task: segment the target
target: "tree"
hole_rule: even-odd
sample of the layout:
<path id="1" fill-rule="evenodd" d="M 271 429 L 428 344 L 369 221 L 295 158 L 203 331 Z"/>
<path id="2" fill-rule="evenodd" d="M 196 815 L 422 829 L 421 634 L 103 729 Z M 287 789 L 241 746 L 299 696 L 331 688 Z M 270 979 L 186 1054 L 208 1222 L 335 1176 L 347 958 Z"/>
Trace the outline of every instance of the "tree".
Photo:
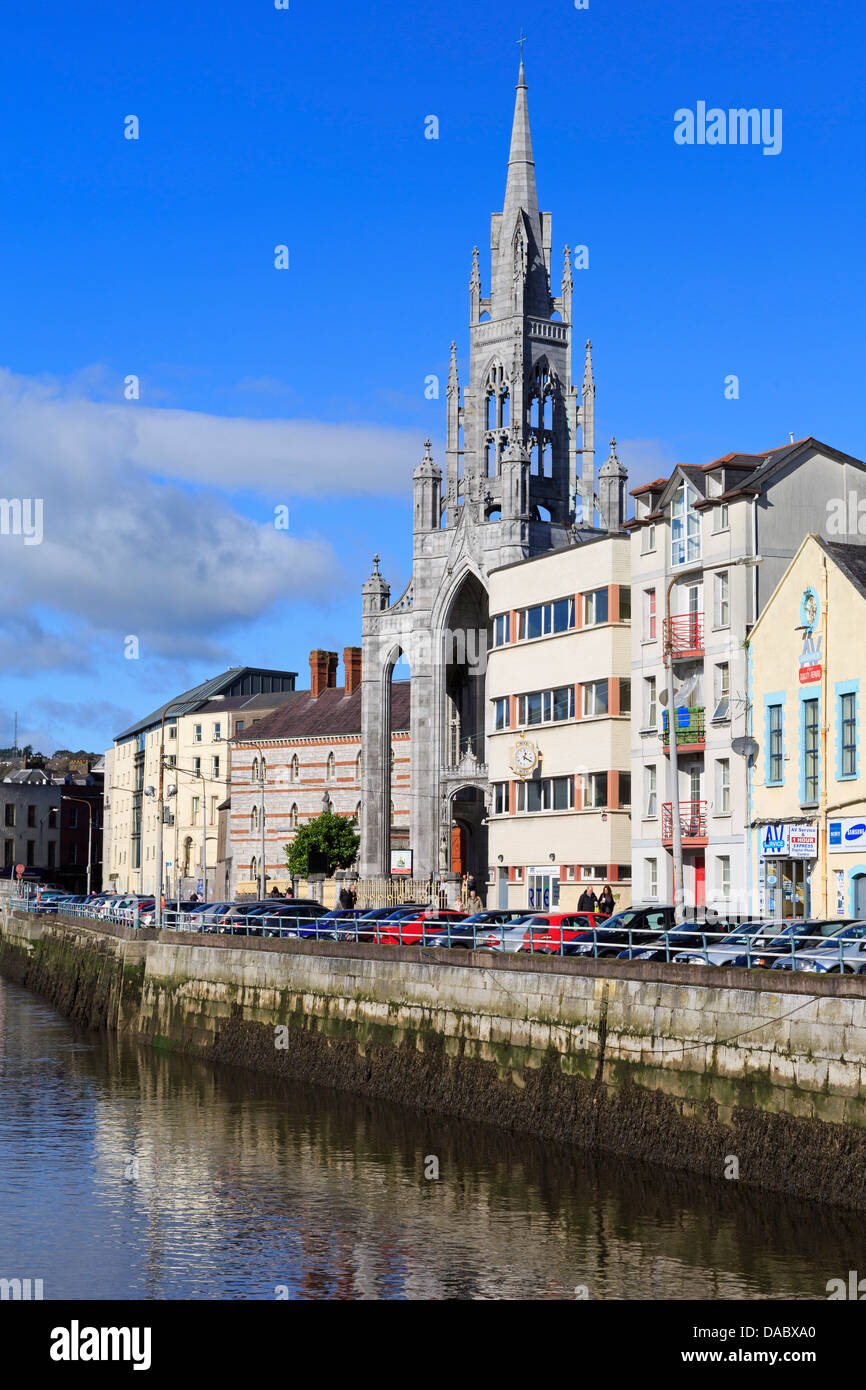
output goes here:
<path id="1" fill-rule="evenodd" d="M 356 832 L 354 819 L 327 810 L 298 830 L 293 841 L 285 846 L 288 870 L 293 876 L 306 877 L 310 871 L 309 860 L 311 854 L 321 856 L 322 870 L 331 876 L 338 867 L 348 868 L 354 861 L 360 845 L 360 837 Z"/>

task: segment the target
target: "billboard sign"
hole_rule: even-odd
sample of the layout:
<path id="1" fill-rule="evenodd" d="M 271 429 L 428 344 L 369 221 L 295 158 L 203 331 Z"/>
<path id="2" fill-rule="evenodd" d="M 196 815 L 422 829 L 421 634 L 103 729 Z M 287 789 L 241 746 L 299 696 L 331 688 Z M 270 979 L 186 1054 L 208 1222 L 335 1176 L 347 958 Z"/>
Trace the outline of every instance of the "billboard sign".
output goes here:
<path id="1" fill-rule="evenodd" d="M 760 842 L 760 858 L 779 857 L 787 857 L 789 850 L 788 824 L 778 823 L 762 827 Z"/>
<path id="2" fill-rule="evenodd" d="M 831 851 L 838 852 L 866 852 L 866 816 L 828 820 L 828 846 Z"/>

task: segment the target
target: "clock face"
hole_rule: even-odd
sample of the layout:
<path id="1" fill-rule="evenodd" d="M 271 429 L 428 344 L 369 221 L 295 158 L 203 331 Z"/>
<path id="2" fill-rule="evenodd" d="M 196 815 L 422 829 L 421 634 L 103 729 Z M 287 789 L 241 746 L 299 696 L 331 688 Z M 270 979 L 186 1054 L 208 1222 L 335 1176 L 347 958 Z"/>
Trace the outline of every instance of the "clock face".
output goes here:
<path id="1" fill-rule="evenodd" d="M 533 750 L 528 746 L 525 745 L 518 748 L 516 756 L 516 763 L 519 768 L 529 768 L 534 764 L 535 758 Z"/>
<path id="2" fill-rule="evenodd" d="M 515 745 L 512 764 L 515 771 L 522 777 L 528 776 L 537 764 L 539 755 L 537 749 L 533 743 L 527 740 L 523 740 Z"/>

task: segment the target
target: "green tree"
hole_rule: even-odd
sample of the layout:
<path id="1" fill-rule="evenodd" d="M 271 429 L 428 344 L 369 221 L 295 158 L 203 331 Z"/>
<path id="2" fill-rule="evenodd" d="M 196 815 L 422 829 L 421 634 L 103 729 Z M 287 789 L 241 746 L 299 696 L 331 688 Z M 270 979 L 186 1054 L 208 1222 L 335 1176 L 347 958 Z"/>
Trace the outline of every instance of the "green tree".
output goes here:
<path id="1" fill-rule="evenodd" d="M 356 857 L 360 843 L 360 837 L 356 832 L 354 819 L 327 810 L 298 830 L 293 841 L 285 846 L 289 873 L 301 877 L 306 877 L 309 871 L 308 865 L 311 852 L 322 856 L 322 868 L 330 877 L 338 867 L 348 868 Z"/>

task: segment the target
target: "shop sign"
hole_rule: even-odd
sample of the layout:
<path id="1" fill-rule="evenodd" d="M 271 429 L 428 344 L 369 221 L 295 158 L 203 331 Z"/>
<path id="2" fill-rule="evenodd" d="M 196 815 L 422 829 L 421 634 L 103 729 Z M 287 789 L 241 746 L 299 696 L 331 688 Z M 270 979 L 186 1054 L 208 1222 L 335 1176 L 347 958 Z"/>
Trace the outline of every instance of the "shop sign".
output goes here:
<path id="1" fill-rule="evenodd" d="M 817 845 L 818 833 L 817 826 L 811 825 L 790 825 L 789 830 L 789 853 L 791 858 L 804 859 L 812 859 L 817 857 Z"/>
<path id="2" fill-rule="evenodd" d="M 760 858 L 779 857 L 787 857 L 789 850 L 788 825 L 783 823 L 764 826 L 761 831 L 760 850 Z"/>
<path id="3" fill-rule="evenodd" d="M 802 650 L 799 659 L 799 684 L 806 684 L 813 683 L 821 680 L 822 674 L 821 658 L 822 654 L 822 636 L 815 637 L 808 633 L 804 637 Z"/>
<path id="4" fill-rule="evenodd" d="M 848 817 L 850 818 L 835 819 L 828 821 L 828 841 L 829 849 L 835 852 L 861 852 L 866 850 L 866 817 Z"/>

